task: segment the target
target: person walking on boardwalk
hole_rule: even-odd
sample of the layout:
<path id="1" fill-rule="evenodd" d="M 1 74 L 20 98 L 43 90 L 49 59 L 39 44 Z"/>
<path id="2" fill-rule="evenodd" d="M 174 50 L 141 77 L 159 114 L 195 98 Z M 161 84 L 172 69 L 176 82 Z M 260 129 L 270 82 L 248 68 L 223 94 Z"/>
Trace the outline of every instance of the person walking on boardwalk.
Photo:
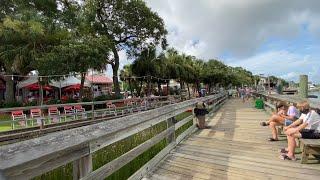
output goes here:
<path id="1" fill-rule="evenodd" d="M 245 90 L 243 88 L 239 88 L 238 92 L 240 97 L 241 98 L 243 103 L 245 102 Z"/>

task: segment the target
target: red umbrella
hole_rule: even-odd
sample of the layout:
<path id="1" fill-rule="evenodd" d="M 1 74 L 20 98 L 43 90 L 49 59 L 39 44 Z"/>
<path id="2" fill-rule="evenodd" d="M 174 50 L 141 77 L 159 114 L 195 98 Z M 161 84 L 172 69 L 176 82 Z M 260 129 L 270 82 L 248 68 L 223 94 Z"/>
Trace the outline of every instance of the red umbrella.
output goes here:
<path id="1" fill-rule="evenodd" d="M 37 91 L 41 88 L 40 87 L 38 83 L 33 83 L 35 84 L 31 84 L 25 87 L 26 88 L 32 91 Z M 51 91 L 54 89 L 48 85 L 46 85 L 42 87 L 44 91 L 45 90 L 47 91 Z"/>
<path id="2" fill-rule="evenodd" d="M 79 91 L 81 86 L 80 84 L 77 84 L 69 86 L 64 89 L 66 91 Z"/>

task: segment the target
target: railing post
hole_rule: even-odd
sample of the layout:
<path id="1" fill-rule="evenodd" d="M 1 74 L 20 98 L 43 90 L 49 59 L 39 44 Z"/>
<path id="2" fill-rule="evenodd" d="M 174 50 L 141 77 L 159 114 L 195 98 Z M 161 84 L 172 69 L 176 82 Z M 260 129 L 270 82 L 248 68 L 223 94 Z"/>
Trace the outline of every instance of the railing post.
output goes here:
<path id="1" fill-rule="evenodd" d="M 93 101 L 91 107 L 92 105 L 91 109 L 92 107 L 92 120 L 96 119 L 95 118 L 94 109 L 94 104 Z"/>
<path id="2" fill-rule="evenodd" d="M 175 142 L 175 119 L 173 116 L 171 119 L 170 117 L 167 121 L 167 129 L 171 129 L 170 133 L 168 134 L 167 139 L 168 144 L 172 144 L 170 143 Z"/>
<path id="3" fill-rule="evenodd" d="M 73 164 L 73 179 L 76 180 L 77 180 L 86 176 L 87 175 L 91 172 L 92 172 L 92 156 L 91 154 L 74 161 Z"/>

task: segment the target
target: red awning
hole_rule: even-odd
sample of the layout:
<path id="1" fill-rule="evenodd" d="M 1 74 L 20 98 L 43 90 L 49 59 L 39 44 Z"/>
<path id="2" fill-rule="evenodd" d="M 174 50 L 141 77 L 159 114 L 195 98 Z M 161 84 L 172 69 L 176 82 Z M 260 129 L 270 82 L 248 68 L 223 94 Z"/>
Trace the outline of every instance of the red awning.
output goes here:
<path id="1" fill-rule="evenodd" d="M 40 87 L 38 83 L 34 83 L 34 84 L 29 85 L 25 87 L 27 89 L 31 91 L 36 91 L 40 90 Z M 48 91 L 52 91 L 53 89 L 51 86 L 47 85 L 46 85 L 42 87 L 44 91 L 45 90 Z"/>
<path id="2" fill-rule="evenodd" d="M 81 86 L 80 84 L 74 84 L 76 85 L 72 85 L 65 88 L 64 91 L 79 91 Z"/>

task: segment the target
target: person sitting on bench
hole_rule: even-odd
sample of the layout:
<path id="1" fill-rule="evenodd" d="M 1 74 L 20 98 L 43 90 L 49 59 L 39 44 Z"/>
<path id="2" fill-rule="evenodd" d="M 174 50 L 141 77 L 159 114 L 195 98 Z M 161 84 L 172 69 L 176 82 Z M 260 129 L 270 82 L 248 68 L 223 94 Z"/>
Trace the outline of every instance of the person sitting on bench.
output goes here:
<path id="1" fill-rule="evenodd" d="M 276 127 L 276 126 L 289 125 L 294 121 L 298 119 L 300 113 L 299 112 L 296 107 L 292 105 L 288 108 L 287 107 L 288 105 L 284 102 L 280 102 L 277 106 L 277 110 L 278 112 L 273 114 L 267 122 L 262 122 L 261 125 L 264 126 L 269 126 L 271 129 L 272 133 L 272 137 L 267 140 L 272 141 L 278 141 L 278 133 Z"/>
<path id="2" fill-rule="evenodd" d="M 284 160 L 296 160 L 295 155 L 296 142 L 295 138 L 314 139 L 320 139 L 320 117 L 318 113 L 313 110 L 310 109 L 310 106 L 308 102 L 304 102 L 300 105 L 299 109 L 302 114 L 300 118 L 296 121 L 290 125 L 284 128 L 285 132 L 286 136 L 287 134 L 288 145 L 287 149 L 281 149 L 280 152 L 281 153 L 280 158 Z"/>

